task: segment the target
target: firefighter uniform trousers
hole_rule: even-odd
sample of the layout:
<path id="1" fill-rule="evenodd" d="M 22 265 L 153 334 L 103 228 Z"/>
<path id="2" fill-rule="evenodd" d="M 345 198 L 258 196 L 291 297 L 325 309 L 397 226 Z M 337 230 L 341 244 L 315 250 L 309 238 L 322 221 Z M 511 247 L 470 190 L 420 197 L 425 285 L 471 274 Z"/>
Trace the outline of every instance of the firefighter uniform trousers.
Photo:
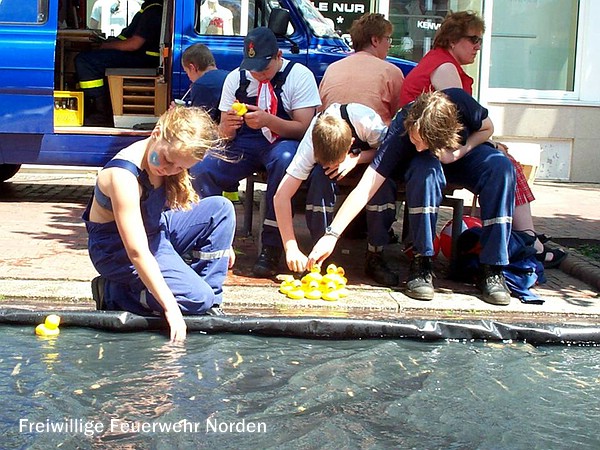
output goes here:
<path id="1" fill-rule="evenodd" d="M 228 161 L 207 154 L 204 159 L 190 169 L 194 187 L 202 198 L 219 195 L 226 191 L 230 191 L 233 186 L 238 186 L 239 181 L 258 171 L 266 170 L 267 176 L 266 205 L 266 213 L 262 233 L 262 245 L 279 248 L 283 247 L 276 220 L 273 202 L 274 195 L 286 172 L 288 166 L 295 155 L 299 142 L 295 140 L 278 139 L 274 143 L 270 143 L 264 136 L 261 130 L 256 130 L 249 127 L 244 123 L 228 146 L 226 153 Z M 244 86 L 245 80 L 245 71 L 240 71 L 241 78 L 240 87 L 236 92 L 236 99 L 242 103 L 257 105 L 257 97 L 249 97 Z M 285 112 L 281 98 L 281 89 L 275 88 L 275 93 L 278 98 L 277 116 L 286 119 L 290 119 L 289 115 Z M 277 85 L 282 86 L 288 73 L 292 66 L 290 62 L 285 71 L 279 73 L 284 79 Z M 275 77 L 272 81 L 275 87 Z"/>
<path id="2" fill-rule="evenodd" d="M 190 210 L 171 210 L 163 211 L 165 199 L 164 186 L 155 190 L 147 183 L 142 183 L 145 190 L 141 201 L 142 215 L 146 229 L 150 250 L 158 262 L 162 275 L 175 297 L 180 308 L 184 314 L 203 314 L 214 305 L 219 305 L 222 300 L 222 287 L 228 270 L 229 254 L 235 231 L 235 213 L 232 203 L 223 197 L 218 197 L 203 199 Z M 91 259 L 96 269 L 106 279 L 104 303 L 109 310 L 123 310 L 142 315 L 161 314 L 164 310 L 144 285 L 126 253 L 115 222 L 101 223 L 89 222 L 89 205 L 83 217 L 89 234 L 88 246 Z"/>
<path id="3" fill-rule="evenodd" d="M 107 89 L 104 82 L 106 69 L 115 67 L 126 68 L 158 68 L 159 60 L 158 56 L 144 51 L 137 51 L 133 52 L 108 49 L 99 49 L 91 51 L 83 52 L 78 54 L 75 60 L 76 68 L 82 90 L 90 97 L 94 98 L 106 95 Z"/>
<path id="4" fill-rule="evenodd" d="M 443 164 L 428 151 L 419 152 L 410 162 L 405 175 L 410 234 L 416 253 L 425 256 L 434 256 L 433 238 L 435 235 L 438 212 L 446 182 L 459 185 L 478 195 L 481 209 L 481 218 L 483 225 L 481 240 L 482 249 L 479 257 L 482 264 L 493 265 L 507 265 L 509 261 L 507 248 L 511 231 L 515 189 L 515 174 L 514 167 L 506 156 L 485 142 L 474 148 L 462 158 L 451 164 Z"/>
<path id="5" fill-rule="evenodd" d="M 309 176 L 306 206 L 306 222 L 314 244 L 323 234 L 325 229 L 332 221 L 336 197 L 339 191 L 336 181 L 327 176 L 322 166 L 317 163 Z M 396 213 L 395 201 L 396 197 L 396 183 L 391 179 L 386 179 L 384 183 L 366 205 L 367 241 L 370 247 L 382 247 L 389 243 L 389 231 L 395 219 Z M 363 172 L 359 166 L 354 169 Z"/>

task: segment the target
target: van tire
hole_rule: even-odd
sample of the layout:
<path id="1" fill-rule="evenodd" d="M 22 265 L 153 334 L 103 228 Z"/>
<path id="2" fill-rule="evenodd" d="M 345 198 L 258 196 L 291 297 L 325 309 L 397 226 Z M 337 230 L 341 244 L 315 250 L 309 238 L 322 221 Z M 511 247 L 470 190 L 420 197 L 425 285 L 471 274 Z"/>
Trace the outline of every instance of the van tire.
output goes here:
<path id="1" fill-rule="evenodd" d="M 0 182 L 3 182 L 13 177 L 19 170 L 21 166 L 20 164 L 0 164 Z"/>

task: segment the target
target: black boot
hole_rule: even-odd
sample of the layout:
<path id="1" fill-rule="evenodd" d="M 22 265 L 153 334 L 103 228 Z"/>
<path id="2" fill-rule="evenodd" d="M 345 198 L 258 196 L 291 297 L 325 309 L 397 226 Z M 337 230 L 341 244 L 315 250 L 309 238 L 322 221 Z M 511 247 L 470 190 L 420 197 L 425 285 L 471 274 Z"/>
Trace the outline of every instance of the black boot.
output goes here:
<path id="1" fill-rule="evenodd" d="M 479 279 L 477 284 L 482 293 L 483 300 L 488 303 L 496 305 L 507 306 L 510 302 L 510 292 L 506 284 L 504 276 L 502 272 L 502 267 L 500 266 L 481 264 L 480 269 Z"/>
<path id="2" fill-rule="evenodd" d="M 398 274 L 392 273 L 385 260 L 383 257 L 383 252 L 377 252 L 367 251 L 366 255 L 365 274 L 379 284 L 387 286 L 397 286 L 399 282 Z"/>
<path id="3" fill-rule="evenodd" d="M 264 244 L 261 252 L 253 268 L 253 273 L 256 277 L 269 278 L 277 274 L 280 260 L 283 252 L 282 248 L 265 245 Z"/>
<path id="4" fill-rule="evenodd" d="M 106 279 L 101 276 L 97 276 L 91 281 L 92 295 L 96 305 L 96 310 L 105 310 L 104 300 Z"/>
<path id="5" fill-rule="evenodd" d="M 432 261 L 431 257 L 415 255 L 410 265 L 407 283 L 406 295 L 414 299 L 428 301 L 433 299 L 434 295 L 434 290 L 432 282 L 433 276 Z"/>

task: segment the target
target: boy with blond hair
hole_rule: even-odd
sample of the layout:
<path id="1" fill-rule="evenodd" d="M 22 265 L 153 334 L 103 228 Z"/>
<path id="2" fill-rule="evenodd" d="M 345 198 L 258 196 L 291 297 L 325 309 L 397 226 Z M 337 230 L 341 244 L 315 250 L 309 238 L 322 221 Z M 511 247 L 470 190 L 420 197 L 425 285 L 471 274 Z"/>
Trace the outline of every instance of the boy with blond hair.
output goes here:
<path id="1" fill-rule="evenodd" d="M 307 257 L 299 248 L 293 228 L 291 200 L 304 180 L 308 180 L 306 219 L 313 243 L 324 234 L 332 233 L 329 226 L 333 218 L 338 182 L 346 177 L 357 179 L 370 161 L 388 129 L 377 113 L 370 108 L 356 103 L 345 105 L 334 103 L 312 121 L 274 196 L 274 207 L 285 252 L 287 266 L 292 271 L 301 272 L 306 269 Z M 389 179 L 367 205 L 368 246 L 365 273 L 380 284 L 391 286 L 398 284 L 398 276 L 390 271 L 383 258 L 383 249 L 389 240 L 388 231 L 395 218 L 395 183 Z"/>

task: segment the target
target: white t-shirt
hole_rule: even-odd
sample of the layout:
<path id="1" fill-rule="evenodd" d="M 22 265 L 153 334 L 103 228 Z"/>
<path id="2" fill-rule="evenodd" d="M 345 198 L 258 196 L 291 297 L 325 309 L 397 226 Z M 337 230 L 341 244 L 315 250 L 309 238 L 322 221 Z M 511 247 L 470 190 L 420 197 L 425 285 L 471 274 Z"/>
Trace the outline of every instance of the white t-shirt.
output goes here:
<path id="1" fill-rule="evenodd" d="M 377 148 L 383 139 L 387 131 L 387 127 L 380 117 L 373 109 L 358 103 L 350 103 L 346 106 L 349 119 L 355 129 L 359 139 L 368 143 L 373 148 Z M 318 116 L 313 119 L 302 140 L 293 159 L 286 170 L 288 174 L 299 180 L 306 180 L 316 163 L 314 155 L 312 137 L 312 131 Z M 340 103 L 333 103 L 321 114 L 330 114 L 341 117 Z"/>
<path id="2" fill-rule="evenodd" d="M 282 88 L 281 97 L 284 109 L 291 117 L 291 112 L 298 109 L 321 106 L 321 102 L 316 81 L 314 76 L 308 68 L 302 64 L 296 63 L 291 69 Z M 240 71 L 237 69 L 229 73 L 224 82 L 219 109 L 222 113 L 230 110 L 235 100 L 235 93 L 239 87 L 240 79 Z M 250 72 L 246 71 L 246 77 L 249 81 L 247 92 L 248 97 L 253 97 L 258 95 L 258 90 L 259 82 L 253 78 Z M 284 59 L 281 70 L 282 72 L 290 61 Z M 263 129 L 263 133 L 268 138 L 267 134 Z"/>

